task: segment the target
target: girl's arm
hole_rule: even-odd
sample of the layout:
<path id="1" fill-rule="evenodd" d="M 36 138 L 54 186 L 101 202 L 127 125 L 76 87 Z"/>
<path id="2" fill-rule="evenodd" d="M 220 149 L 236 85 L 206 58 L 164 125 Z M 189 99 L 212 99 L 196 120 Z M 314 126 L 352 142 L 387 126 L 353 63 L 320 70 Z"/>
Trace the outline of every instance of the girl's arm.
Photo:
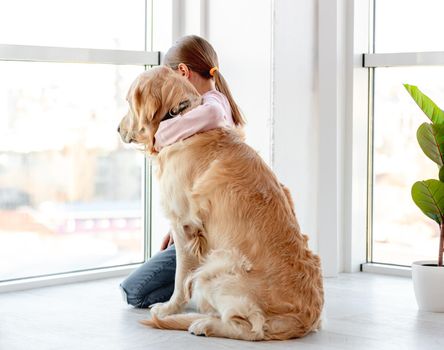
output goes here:
<path id="1" fill-rule="evenodd" d="M 192 136 L 196 133 L 233 125 L 231 115 L 227 116 L 227 112 L 223 107 L 223 103 L 220 96 L 214 96 L 212 95 L 205 98 L 203 104 L 184 114 L 184 115 L 173 118 L 160 123 L 159 128 L 155 135 L 155 149 L 159 152 L 162 148 Z"/>

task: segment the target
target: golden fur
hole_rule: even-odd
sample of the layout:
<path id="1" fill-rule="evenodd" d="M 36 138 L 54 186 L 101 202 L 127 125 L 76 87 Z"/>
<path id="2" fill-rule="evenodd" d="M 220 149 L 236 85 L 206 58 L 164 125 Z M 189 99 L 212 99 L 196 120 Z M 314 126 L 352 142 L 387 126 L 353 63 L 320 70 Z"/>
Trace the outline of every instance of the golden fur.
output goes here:
<path id="1" fill-rule="evenodd" d="M 169 302 L 155 305 L 151 310 L 152 318 L 141 323 L 158 328 L 188 330 L 193 334 L 251 340 L 286 339 L 303 336 L 319 328 L 323 301 L 323 288 L 320 259 L 309 250 L 306 236 L 301 233 L 295 214 L 289 191 L 279 183 L 275 175 L 253 149 L 245 144 L 238 130 L 225 128 L 200 133 L 165 148 L 156 156 L 163 209 L 171 222 L 177 255 L 175 290 Z M 168 110 L 173 109 L 183 100 L 190 99 L 192 109 L 201 102 L 198 93 L 188 81 L 167 67 L 158 67 L 145 72 L 135 82 L 127 95 L 131 110 L 120 123 L 120 134 L 125 142 L 134 142 L 145 145 L 147 150 L 153 152 L 154 135 L 162 118 Z M 198 314 L 180 314 L 191 295 L 197 300 Z"/>

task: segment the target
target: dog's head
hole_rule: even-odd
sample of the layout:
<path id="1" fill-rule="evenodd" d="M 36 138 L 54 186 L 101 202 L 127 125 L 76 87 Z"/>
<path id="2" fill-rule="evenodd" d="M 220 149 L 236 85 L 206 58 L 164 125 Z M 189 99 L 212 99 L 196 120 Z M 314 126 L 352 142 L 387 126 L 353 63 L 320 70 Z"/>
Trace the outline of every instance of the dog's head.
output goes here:
<path id="1" fill-rule="evenodd" d="M 202 100 L 198 92 L 189 81 L 166 66 L 159 66 L 151 69 L 139 75 L 131 86 L 127 95 L 127 100 L 129 104 L 129 110 L 120 123 L 118 131 L 124 143 L 129 143 L 133 142 L 142 145 L 149 153 L 154 153 L 154 136 L 162 120 L 173 117 L 200 104 Z"/>

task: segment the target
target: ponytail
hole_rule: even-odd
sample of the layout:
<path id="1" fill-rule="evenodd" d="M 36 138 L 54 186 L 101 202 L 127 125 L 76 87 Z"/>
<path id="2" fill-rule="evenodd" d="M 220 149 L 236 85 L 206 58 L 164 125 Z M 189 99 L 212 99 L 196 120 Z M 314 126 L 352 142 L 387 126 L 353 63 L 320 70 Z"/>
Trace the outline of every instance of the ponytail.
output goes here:
<path id="1" fill-rule="evenodd" d="M 217 90 L 226 96 L 231 108 L 232 116 L 235 125 L 241 127 L 245 125 L 245 120 L 240 111 L 240 110 L 233 97 L 226 81 L 220 71 L 216 70 L 214 74 L 215 85 Z"/>

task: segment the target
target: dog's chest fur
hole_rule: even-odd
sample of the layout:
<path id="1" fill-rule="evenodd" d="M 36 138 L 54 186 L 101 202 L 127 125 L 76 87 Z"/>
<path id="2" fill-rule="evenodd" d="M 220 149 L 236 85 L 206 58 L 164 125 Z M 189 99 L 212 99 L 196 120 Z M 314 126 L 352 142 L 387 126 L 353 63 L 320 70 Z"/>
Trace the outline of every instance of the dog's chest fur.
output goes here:
<path id="1" fill-rule="evenodd" d="M 162 154 L 158 158 L 158 176 L 161 195 L 161 204 L 165 214 L 171 221 L 182 226 L 187 225 L 200 226 L 200 220 L 196 216 L 193 193 L 193 186 L 199 176 L 199 174 L 205 166 L 201 160 L 197 158 L 190 152 L 190 148 L 182 145 L 173 145 L 174 148 Z"/>

